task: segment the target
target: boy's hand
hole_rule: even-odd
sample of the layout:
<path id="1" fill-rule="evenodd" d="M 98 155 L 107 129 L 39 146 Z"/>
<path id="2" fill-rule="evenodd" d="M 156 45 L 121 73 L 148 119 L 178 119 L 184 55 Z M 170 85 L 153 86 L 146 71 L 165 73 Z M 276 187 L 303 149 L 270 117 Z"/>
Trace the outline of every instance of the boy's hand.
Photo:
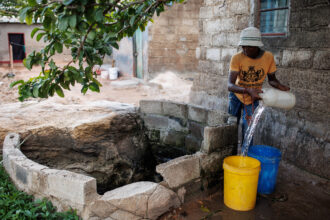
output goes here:
<path id="1" fill-rule="evenodd" d="M 279 84 L 278 87 L 279 90 L 284 91 L 288 91 L 291 89 L 289 87 L 281 84 Z"/>
<path id="2" fill-rule="evenodd" d="M 259 89 L 248 88 L 247 90 L 246 88 L 247 93 L 251 96 L 252 100 L 253 103 L 255 100 L 261 100 L 261 96 L 260 98 L 259 93 L 263 93 L 263 91 Z"/>

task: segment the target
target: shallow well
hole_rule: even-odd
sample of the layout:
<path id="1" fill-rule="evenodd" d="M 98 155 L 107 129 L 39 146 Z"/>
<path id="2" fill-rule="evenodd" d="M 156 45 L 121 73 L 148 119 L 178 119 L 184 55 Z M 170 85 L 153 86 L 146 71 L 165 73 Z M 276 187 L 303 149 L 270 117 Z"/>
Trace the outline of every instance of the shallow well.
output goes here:
<path id="1" fill-rule="evenodd" d="M 3 147 L 4 166 L 18 188 L 39 198 L 44 197 L 49 199 L 61 210 L 65 210 L 72 206 L 85 219 L 155 219 L 172 207 L 176 207 L 183 203 L 189 196 L 197 191 L 211 187 L 220 182 L 219 175 L 223 158 L 231 154 L 237 141 L 237 131 L 235 119 L 222 112 L 217 112 L 197 106 L 174 102 L 145 100 L 140 102 L 140 110 L 117 111 L 105 116 L 98 121 L 91 121 L 64 129 L 49 127 L 30 131 L 30 137 L 21 146 L 19 134 L 12 133 L 7 135 Z"/>

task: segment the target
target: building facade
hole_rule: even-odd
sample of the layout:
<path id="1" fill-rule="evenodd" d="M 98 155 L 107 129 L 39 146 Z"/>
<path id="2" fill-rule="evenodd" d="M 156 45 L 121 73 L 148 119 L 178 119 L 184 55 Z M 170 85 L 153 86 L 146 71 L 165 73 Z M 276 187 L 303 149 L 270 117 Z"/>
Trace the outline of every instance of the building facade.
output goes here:
<path id="1" fill-rule="evenodd" d="M 194 83 L 190 97 L 192 102 L 215 109 L 227 111 L 228 101 L 227 83 L 230 59 L 233 54 L 241 49 L 237 47 L 241 30 L 249 26 L 259 27 L 263 32 L 262 39 L 265 45 L 265 49 L 270 51 L 274 54 L 278 70 L 276 76 L 282 83 L 290 86 L 292 92 L 296 95 L 297 101 L 295 108 L 289 111 L 284 111 L 277 109 L 267 109 L 258 125 L 258 129 L 254 143 L 274 146 L 280 148 L 283 154 L 282 158 L 300 168 L 325 178 L 330 178 L 330 145 L 329 141 L 330 109 L 330 96 L 328 91 L 330 83 L 330 23 L 327 17 L 330 12 L 330 2 L 326 0 L 289 0 L 285 1 L 277 0 L 205 0 L 200 10 L 200 33 L 198 53 L 199 61 L 198 65 L 200 73 Z M 268 86 L 267 81 L 264 86 Z"/>

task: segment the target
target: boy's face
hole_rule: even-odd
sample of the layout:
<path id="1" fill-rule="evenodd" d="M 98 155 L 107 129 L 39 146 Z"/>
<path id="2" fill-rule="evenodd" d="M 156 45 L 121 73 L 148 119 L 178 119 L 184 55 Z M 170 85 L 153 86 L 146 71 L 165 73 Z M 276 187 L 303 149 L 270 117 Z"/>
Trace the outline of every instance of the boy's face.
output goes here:
<path id="1" fill-rule="evenodd" d="M 259 52 L 259 47 L 253 46 L 242 46 L 244 54 L 249 57 L 254 58 L 258 56 Z"/>

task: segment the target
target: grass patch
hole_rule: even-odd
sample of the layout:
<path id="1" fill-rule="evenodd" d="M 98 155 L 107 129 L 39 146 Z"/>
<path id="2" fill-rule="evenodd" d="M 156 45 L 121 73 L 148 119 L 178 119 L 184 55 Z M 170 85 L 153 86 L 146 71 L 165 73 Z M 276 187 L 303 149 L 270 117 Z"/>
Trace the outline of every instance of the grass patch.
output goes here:
<path id="1" fill-rule="evenodd" d="M 34 201 L 32 196 L 18 190 L 16 188 L 12 183 L 8 175 L 2 165 L 0 163 L 0 219 L 3 220 L 26 220 L 44 219 L 69 220 L 80 220 L 75 211 L 71 210 L 66 212 L 56 212 L 56 208 L 52 204 L 51 202 L 45 199 L 39 200 Z M 0 157 L 0 162 L 2 159 Z"/>

